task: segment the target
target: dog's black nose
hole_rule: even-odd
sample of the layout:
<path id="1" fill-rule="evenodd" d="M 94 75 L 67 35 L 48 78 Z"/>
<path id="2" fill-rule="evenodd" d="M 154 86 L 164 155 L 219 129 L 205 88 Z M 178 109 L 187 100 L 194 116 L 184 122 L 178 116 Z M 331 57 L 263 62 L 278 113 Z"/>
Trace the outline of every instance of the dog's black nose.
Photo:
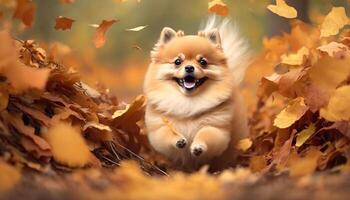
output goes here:
<path id="1" fill-rule="evenodd" d="M 195 68 L 192 66 L 190 65 L 185 67 L 185 71 L 188 73 L 190 73 L 194 72 Z"/>

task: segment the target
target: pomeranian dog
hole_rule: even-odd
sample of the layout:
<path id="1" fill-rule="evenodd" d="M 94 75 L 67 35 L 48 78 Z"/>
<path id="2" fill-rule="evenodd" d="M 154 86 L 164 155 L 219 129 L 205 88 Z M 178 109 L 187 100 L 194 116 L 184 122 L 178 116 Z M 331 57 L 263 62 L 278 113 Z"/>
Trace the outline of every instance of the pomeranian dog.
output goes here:
<path id="1" fill-rule="evenodd" d="M 237 155 L 236 144 L 242 137 L 247 137 L 248 133 L 246 110 L 238 89 L 238 85 L 243 78 L 247 63 L 247 47 L 244 41 L 239 37 L 236 29 L 230 23 L 229 19 L 219 20 L 214 18 L 209 18 L 204 28 L 195 35 L 185 35 L 183 31 L 176 31 L 166 26 L 161 32 L 159 40 L 151 53 L 151 61 L 144 82 L 144 91 L 147 98 L 147 103 L 145 119 L 148 136 L 151 145 L 155 150 L 169 158 L 176 167 L 186 171 L 192 171 L 207 163 L 213 171 L 234 165 Z"/>

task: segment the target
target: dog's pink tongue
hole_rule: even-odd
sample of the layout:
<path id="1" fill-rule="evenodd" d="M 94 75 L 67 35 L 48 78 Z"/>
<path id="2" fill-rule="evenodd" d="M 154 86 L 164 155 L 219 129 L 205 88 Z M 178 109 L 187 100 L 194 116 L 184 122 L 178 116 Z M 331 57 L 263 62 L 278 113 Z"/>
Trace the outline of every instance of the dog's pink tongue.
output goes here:
<path id="1" fill-rule="evenodd" d="M 184 85 L 187 89 L 191 89 L 195 87 L 195 82 L 186 82 L 185 80 Z"/>

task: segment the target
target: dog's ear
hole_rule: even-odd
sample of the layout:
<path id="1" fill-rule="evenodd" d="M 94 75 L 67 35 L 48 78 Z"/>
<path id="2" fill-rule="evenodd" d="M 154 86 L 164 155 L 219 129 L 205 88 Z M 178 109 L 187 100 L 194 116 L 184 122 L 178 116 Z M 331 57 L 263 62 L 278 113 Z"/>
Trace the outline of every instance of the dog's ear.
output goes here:
<path id="1" fill-rule="evenodd" d="M 205 36 L 214 44 L 218 46 L 221 46 L 221 40 L 219 32 L 216 28 L 214 29 L 213 29 L 209 31 L 205 32 Z"/>
<path id="2" fill-rule="evenodd" d="M 165 44 L 172 40 L 173 38 L 177 36 L 176 30 L 175 32 L 172 28 L 166 27 L 165 26 L 161 32 L 159 42 L 161 44 Z"/>

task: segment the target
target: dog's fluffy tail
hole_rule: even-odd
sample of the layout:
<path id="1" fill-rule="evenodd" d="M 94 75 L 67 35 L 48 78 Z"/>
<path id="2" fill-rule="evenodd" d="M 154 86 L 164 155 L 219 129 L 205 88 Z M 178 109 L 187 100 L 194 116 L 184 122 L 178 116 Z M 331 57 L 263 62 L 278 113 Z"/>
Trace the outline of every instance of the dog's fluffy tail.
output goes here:
<path id="1" fill-rule="evenodd" d="M 232 23 L 230 19 L 226 18 L 222 19 L 214 15 L 209 17 L 206 23 L 202 24 L 200 30 L 203 31 L 209 31 L 215 28 L 218 30 L 220 35 L 222 48 L 227 58 L 227 62 L 229 67 L 232 71 L 237 84 L 240 84 L 244 78 L 245 73 L 246 69 L 249 64 L 250 54 L 248 49 L 248 45 L 245 39 L 240 36 L 238 29 L 235 24 Z"/>

